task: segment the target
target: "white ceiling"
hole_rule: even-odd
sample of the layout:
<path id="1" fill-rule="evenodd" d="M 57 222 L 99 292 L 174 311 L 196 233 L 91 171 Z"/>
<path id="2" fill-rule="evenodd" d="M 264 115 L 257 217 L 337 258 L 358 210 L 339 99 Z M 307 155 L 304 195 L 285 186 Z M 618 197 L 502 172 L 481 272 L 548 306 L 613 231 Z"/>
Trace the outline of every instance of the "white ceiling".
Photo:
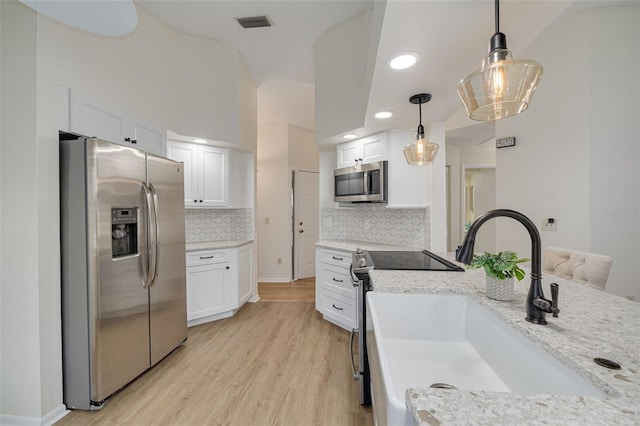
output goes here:
<path id="1" fill-rule="evenodd" d="M 462 107 L 455 89 L 459 81 L 480 66 L 494 28 L 494 0 L 390 0 L 386 2 L 378 0 L 283 0 L 279 1 L 253 0 L 172 0 L 166 1 L 136 0 L 136 3 L 179 31 L 220 40 L 238 49 L 258 87 L 258 123 L 288 123 L 314 132 L 314 44 L 326 31 L 358 14 L 376 7 L 386 7 L 365 123 L 360 129 L 351 129 L 360 137 L 391 128 L 412 128 L 418 125 L 418 108 L 407 100 L 413 94 L 427 92 L 433 95 L 432 100 L 423 106 L 423 123 L 445 121 Z M 500 5 L 500 30 L 506 34 L 509 47 L 515 55 L 555 20 L 589 7 L 636 3 L 640 0 L 503 0 Z M 485 125 L 446 134 L 457 145 L 482 143 L 491 137 L 492 125 Z M 405 71 L 393 71 L 388 66 L 388 61 L 393 55 L 407 50 L 421 55 L 417 65 Z M 267 14 L 275 26 L 269 28 L 242 29 L 234 18 L 253 16 Z M 392 119 L 380 120 L 373 118 L 373 113 L 381 109 L 394 111 Z M 340 136 L 318 142 L 320 149 L 343 141 Z"/>

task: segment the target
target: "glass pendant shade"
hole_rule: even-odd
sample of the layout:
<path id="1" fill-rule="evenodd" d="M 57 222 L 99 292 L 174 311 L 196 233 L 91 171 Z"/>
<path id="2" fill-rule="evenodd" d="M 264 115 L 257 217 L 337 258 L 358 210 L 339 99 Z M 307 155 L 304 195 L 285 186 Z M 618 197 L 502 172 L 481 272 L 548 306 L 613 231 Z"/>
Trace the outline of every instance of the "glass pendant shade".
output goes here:
<path id="1" fill-rule="evenodd" d="M 482 67 L 461 81 L 458 87 L 458 93 L 470 118 L 479 121 L 488 121 L 506 118 L 520 113 L 527 109 L 539 81 L 543 72 L 542 66 L 536 61 L 521 59 L 513 59 L 509 50 L 505 49 L 498 49 L 489 53 L 483 62 Z"/>
<path id="2" fill-rule="evenodd" d="M 421 165 L 432 164 L 440 147 L 435 143 L 426 141 L 423 133 L 417 133 L 415 143 L 409 144 L 405 146 L 403 152 L 406 160 L 409 165 Z"/>
<path id="3" fill-rule="evenodd" d="M 457 91 L 470 118 L 479 121 L 489 121 L 503 119 L 520 113 L 527 109 L 543 72 L 542 66 L 536 61 L 521 59 L 515 60 L 507 48 L 506 36 L 499 29 L 499 0 L 495 0 L 495 32 L 490 40 L 489 54 L 484 60 L 481 68 L 468 76 L 459 83 Z"/>
<path id="4" fill-rule="evenodd" d="M 438 151 L 439 147 L 436 143 L 426 141 L 424 127 L 422 123 L 421 105 L 431 100 L 431 94 L 425 93 L 412 95 L 409 100 L 413 104 L 417 104 L 419 107 L 419 125 L 417 129 L 416 138 L 414 143 L 405 146 L 403 152 L 406 160 L 409 165 L 420 165 L 432 164 Z"/>

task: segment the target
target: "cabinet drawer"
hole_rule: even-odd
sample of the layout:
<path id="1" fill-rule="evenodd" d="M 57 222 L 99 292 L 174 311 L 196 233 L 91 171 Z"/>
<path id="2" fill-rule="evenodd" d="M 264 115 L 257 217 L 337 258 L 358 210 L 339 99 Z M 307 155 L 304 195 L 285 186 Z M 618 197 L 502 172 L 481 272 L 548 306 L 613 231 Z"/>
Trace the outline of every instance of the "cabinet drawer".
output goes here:
<path id="1" fill-rule="evenodd" d="M 339 251 L 332 250 L 322 249 L 320 253 L 320 261 L 324 263 L 342 267 L 347 269 L 347 274 L 352 261 L 352 257 L 351 252 L 347 252 Z"/>
<path id="2" fill-rule="evenodd" d="M 319 281 L 316 285 L 320 285 L 324 288 L 350 298 L 356 298 L 355 288 L 352 283 L 349 269 L 343 267 L 339 267 L 327 264 L 323 264 L 321 267 Z"/>
<path id="3" fill-rule="evenodd" d="M 338 294 L 330 291 L 324 290 L 322 296 L 323 313 L 325 317 L 329 317 L 336 321 L 345 325 L 350 328 L 357 328 L 356 304 L 356 300 Z"/>
<path id="4" fill-rule="evenodd" d="M 228 250 L 205 250 L 203 251 L 188 252 L 186 256 L 186 266 L 190 266 L 208 264 L 224 262 L 229 262 L 229 255 Z"/>

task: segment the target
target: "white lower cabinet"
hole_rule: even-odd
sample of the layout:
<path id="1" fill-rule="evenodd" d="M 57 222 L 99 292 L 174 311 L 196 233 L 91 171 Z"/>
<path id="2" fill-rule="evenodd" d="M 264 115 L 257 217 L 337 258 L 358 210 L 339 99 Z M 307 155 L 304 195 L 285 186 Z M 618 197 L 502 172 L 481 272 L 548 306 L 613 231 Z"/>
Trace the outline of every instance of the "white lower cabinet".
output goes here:
<path id="1" fill-rule="evenodd" d="M 238 306 L 242 306 L 246 302 L 254 295 L 253 274 L 253 262 L 252 245 L 245 245 L 237 249 L 237 263 L 239 266 L 237 269 L 237 295 L 236 299 L 238 302 Z"/>
<path id="2" fill-rule="evenodd" d="M 189 322 L 200 318 L 222 313 L 230 310 L 229 279 L 230 265 L 226 263 L 215 263 L 188 267 L 187 282 L 187 318 Z"/>
<path id="3" fill-rule="evenodd" d="M 351 253 L 346 251 L 333 250 L 321 248 L 316 248 L 316 309 L 323 314 L 323 318 L 349 331 L 357 327 L 357 288 L 353 287 L 350 274 Z"/>
<path id="4" fill-rule="evenodd" d="M 243 305 L 255 295 L 255 287 L 253 277 L 252 244 L 247 244 L 237 248 L 196 251 L 187 253 L 187 313 L 188 327 L 232 316 Z"/>

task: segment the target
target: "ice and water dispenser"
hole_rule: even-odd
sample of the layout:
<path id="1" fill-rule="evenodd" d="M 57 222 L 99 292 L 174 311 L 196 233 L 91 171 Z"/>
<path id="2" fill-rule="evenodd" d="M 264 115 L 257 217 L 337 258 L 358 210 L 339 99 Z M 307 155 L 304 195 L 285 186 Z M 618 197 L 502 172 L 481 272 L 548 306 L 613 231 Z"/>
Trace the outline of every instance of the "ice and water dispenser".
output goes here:
<path id="1" fill-rule="evenodd" d="M 137 229 L 138 207 L 132 207 L 130 208 L 111 208 L 112 237 L 112 258 L 116 259 L 122 257 L 138 254 Z"/>

